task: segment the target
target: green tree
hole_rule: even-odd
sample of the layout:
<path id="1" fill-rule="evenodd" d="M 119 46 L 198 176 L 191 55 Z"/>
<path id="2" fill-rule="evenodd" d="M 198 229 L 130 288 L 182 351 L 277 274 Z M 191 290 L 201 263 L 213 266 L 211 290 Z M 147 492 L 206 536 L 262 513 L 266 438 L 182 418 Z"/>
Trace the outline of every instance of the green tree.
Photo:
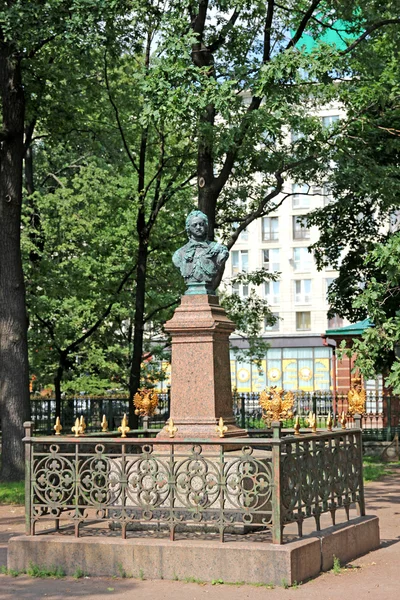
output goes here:
<path id="1" fill-rule="evenodd" d="M 30 99 L 40 104 L 38 94 L 43 100 L 48 94 L 46 74 L 50 71 L 54 57 L 68 54 L 67 48 L 84 47 L 100 37 L 103 26 L 102 12 L 111 3 L 94 1 L 62 0 L 25 2 L 21 0 L 10 0 L 2 3 L 0 11 L 0 89 L 2 118 L 0 158 L 0 413 L 2 424 L 2 452 L 1 479 L 22 478 L 24 465 L 22 438 L 23 431 L 22 424 L 29 416 L 28 362 L 27 343 L 27 322 L 25 304 L 25 290 L 21 259 L 20 238 L 23 173 L 23 162 L 25 155 L 29 161 L 29 148 L 36 122 L 36 116 L 29 112 Z M 107 14 L 111 17 L 118 3 L 114 1 Z"/>
<path id="2" fill-rule="evenodd" d="M 375 249 L 367 256 L 367 262 L 371 269 L 380 274 L 379 279 L 372 277 L 364 289 L 358 296 L 354 302 L 356 308 L 364 310 L 369 316 L 374 325 L 366 330 L 361 339 L 354 340 L 351 352 L 356 352 L 355 367 L 361 371 L 365 378 L 372 378 L 381 372 L 384 376 L 386 386 L 391 387 L 395 393 L 400 393 L 400 360 L 399 356 L 400 344 L 400 312 L 399 308 L 400 292 L 400 235 L 397 231 L 386 243 L 376 244 Z"/>

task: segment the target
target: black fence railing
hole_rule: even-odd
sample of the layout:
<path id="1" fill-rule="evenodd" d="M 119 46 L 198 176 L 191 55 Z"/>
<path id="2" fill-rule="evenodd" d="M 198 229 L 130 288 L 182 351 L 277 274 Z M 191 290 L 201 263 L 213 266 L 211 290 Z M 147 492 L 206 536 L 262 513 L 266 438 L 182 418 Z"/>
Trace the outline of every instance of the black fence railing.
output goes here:
<path id="1" fill-rule="evenodd" d="M 69 433 L 77 417 L 84 416 L 88 432 L 98 432 L 101 428 L 101 421 L 105 414 L 110 430 L 114 430 L 120 425 L 123 415 L 129 411 L 129 402 L 127 397 L 97 397 L 79 396 L 72 398 L 64 398 L 61 403 L 61 413 L 60 418 L 64 433 Z M 396 396 L 368 393 L 365 412 L 362 418 L 363 438 L 370 440 L 392 440 L 396 432 L 400 435 L 400 399 Z M 317 415 L 317 428 L 325 429 L 329 413 L 339 420 L 342 413 L 348 411 L 347 394 L 339 394 L 334 397 L 331 392 L 311 392 L 295 391 L 294 416 L 299 415 L 303 427 L 310 410 Z M 250 430 L 252 435 L 265 434 L 266 425 L 262 419 L 262 412 L 259 402 L 259 393 L 233 393 L 234 412 L 237 423 L 240 427 Z M 55 421 L 55 398 L 32 397 L 31 412 L 36 434 L 52 434 Z M 147 424 L 143 424 L 143 419 L 139 419 L 139 428 L 146 426 L 153 429 L 162 428 L 170 414 L 170 393 L 160 393 L 157 414 L 150 418 Z M 294 419 L 289 419 L 284 423 L 284 427 L 293 427 Z M 352 425 L 352 418 L 348 417 L 349 424 Z"/>

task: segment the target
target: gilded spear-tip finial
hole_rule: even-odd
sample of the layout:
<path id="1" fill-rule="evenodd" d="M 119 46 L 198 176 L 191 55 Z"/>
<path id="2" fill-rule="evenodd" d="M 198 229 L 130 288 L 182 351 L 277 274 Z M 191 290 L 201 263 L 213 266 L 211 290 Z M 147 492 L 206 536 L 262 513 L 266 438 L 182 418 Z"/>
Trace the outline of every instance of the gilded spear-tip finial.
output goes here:
<path id="1" fill-rule="evenodd" d="M 300 418 L 298 414 L 295 419 L 294 430 L 294 435 L 300 435 Z"/>
<path id="2" fill-rule="evenodd" d="M 54 424 L 55 435 L 59 436 L 61 431 L 63 428 L 60 422 L 60 417 L 58 417 L 57 416 L 55 426 Z"/>
<path id="3" fill-rule="evenodd" d="M 125 413 L 124 415 L 120 427 L 118 427 L 118 430 L 121 434 L 121 438 L 126 438 L 126 433 L 130 431 L 130 429 L 127 423 L 127 418 Z"/>
<path id="4" fill-rule="evenodd" d="M 340 421 L 342 430 L 343 429 L 346 429 L 347 420 L 345 412 L 343 410 Z"/>
<path id="5" fill-rule="evenodd" d="M 108 422 L 104 413 L 103 416 L 101 424 L 102 429 L 100 430 L 103 432 L 107 432 L 108 430 Z"/>
<path id="6" fill-rule="evenodd" d="M 220 438 L 223 438 L 228 430 L 228 427 L 225 425 L 222 417 L 220 417 L 218 426 L 216 427 L 216 431 L 219 435 Z"/>
<path id="7" fill-rule="evenodd" d="M 168 424 L 169 425 L 165 427 L 165 430 L 169 433 L 169 437 L 172 438 L 174 438 L 176 433 L 178 430 L 173 421 L 172 418 L 170 418 Z"/>
<path id="8" fill-rule="evenodd" d="M 87 426 L 86 425 L 85 420 L 83 414 L 80 418 L 80 427 L 81 429 L 80 433 L 83 434 L 84 434 Z"/>
<path id="9" fill-rule="evenodd" d="M 75 425 L 70 429 L 75 433 L 75 437 L 79 437 L 82 432 L 82 431 L 79 418 L 76 418 L 75 423 Z"/>
<path id="10" fill-rule="evenodd" d="M 332 431 L 333 423 L 332 415 L 331 412 L 329 412 L 327 420 L 327 429 L 328 431 Z"/>

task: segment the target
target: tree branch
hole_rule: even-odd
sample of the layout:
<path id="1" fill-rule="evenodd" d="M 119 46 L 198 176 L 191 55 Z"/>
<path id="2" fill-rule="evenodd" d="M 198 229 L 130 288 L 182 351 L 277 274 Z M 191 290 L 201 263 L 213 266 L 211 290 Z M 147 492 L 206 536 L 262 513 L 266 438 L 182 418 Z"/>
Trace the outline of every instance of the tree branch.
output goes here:
<path id="1" fill-rule="evenodd" d="M 366 29 L 362 35 L 358 38 L 349 46 L 344 50 L 339 53 L 340 55 L 344 55 L 350 52 L 362 41 L 367 37 L 374 31 L 386 25 L 395 24 L 400 24 L 400 18 L 396 18 L 394 19 L 388 19 L 380 21 L 372 25 Z"/>
<path id="2" fill-rule="evenodd" d="M 222 27 L 220 32 L 218 38 L 208 46 L 209 51 L 213 53 L 219 49 L 226 42 L 226 38 L 228 34 L 233 28 L 240 14 L 240 10 L 236 8 L 235 9 L 230 18 L 228 22 Z"/>
<path id="3" fill-rule="evenodd" d="M 133 156 L 128 145 L 119 115 L 119 111 L 117 106 L 112 96 L 108 78 L 107 59 L 107 51 L 104 54 L 104 70 L 106 87 L 109 99 L 114 111 L 117 123 L 118 129 L 120 133 L 123 144 L 128 157 L 131 163 L 137 172 L 139 172 L 139 169 Z"/>
<path id="4" fill-rule="evenodd" d="M 287 51 L 290 47 L 294 47 L 301 37 L 303 33 L 315 10 L 321 2 L 323 0 L 313 0 L 312 4 L 310 5 L 308 9 L 305 13 L 300 23 L 294 36 L 289 42 L 286 47 Z"/>

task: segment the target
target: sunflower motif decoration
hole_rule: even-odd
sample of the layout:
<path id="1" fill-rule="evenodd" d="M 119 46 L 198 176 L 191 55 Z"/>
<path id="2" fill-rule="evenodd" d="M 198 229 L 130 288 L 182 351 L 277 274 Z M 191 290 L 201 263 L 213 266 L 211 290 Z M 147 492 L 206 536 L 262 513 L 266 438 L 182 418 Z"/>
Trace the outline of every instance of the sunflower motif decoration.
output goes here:
<path id="1" fill-rule="evenodd" d="M 285 394 L 283 389 L 275 386 L 272 386 L 267 388 L 260 394 L 259 403 L 263 411 L 263 420 L 267 423 L 274 421 L 281 421 L 293 417 L 294 394 L 290 391 Z"/>
<path id="2" fill-rule="evenodd" d="M 148 389 L 142 389 L 137 392 L 134 397 L 133 401 L 135 408 L 135 414 L 143 417 L 146 416 L 153 416 L 158 405 L 158 395 L 155 391 Z"/>

